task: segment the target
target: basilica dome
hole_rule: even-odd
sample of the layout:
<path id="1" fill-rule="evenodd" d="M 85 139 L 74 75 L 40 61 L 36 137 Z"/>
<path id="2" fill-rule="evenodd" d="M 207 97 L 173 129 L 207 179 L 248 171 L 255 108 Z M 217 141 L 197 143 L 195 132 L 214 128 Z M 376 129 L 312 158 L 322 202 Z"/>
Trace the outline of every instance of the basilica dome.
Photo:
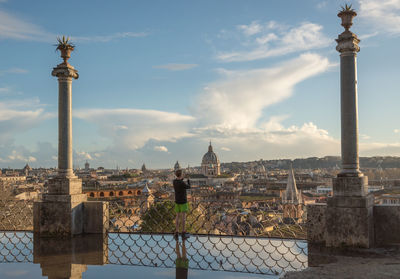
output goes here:
<path id="1" fill-rule="evenodd" d="M 204 154 L 204 155 L 202 159 L 202 164 L 219 164 L 219 160 L 217 156 L 213 151 L 213 149 L 211 143 L 210 144 L 208 148 L 208 152 Z"/>
<path id="2" fill-rule="evenodd" d="M 203 174 L 207 176 L 215 176 L 220 175 L 220 162 L 217 155 L 213 152 L 213 148 L 210 141 L 210 144 L 208 148 L 208 152 L 204 154 L 201 165 Z"/>

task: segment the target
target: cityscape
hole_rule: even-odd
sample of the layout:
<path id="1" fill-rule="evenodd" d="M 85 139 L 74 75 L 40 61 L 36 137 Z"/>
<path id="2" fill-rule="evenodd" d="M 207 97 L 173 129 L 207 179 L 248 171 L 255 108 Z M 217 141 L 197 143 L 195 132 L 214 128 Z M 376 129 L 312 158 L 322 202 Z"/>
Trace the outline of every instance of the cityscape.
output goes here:
<path id="1" fill-rule="evenodd" d="M 130 278 L 134 275 L 140 278 L 396 278 L 400 275 L 400 151 L 397 100 L 398 85 L 394 82 L 398 68 L 397 42 L 400 31 L 400 1 L 360 0 L 340 5 L 327 1 L 291 1 L 274 3 L 258 0 L 251 4 L 238 1 L 191 3 L 176 1 L 101 3 L 70 1 L 61 8 L 57 2 L 0 0 L 0 45 L 5 46 L 0 58 L 0 278 Z M 392 57 L 384 60 L 383 53 Z"/>

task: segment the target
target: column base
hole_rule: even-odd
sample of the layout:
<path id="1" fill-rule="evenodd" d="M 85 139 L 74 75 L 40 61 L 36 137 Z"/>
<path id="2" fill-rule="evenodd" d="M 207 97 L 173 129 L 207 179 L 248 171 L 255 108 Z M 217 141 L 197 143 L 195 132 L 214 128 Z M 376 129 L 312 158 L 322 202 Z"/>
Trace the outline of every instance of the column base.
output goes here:
<path id="1" fill-rule="evenodd" d="M 354 247 L 369 248 L 373 246 L 374 242 L 373 211 L 373 202 L 374 198 L 371 194 L 365 197 L 334 197 L 328 200 L 328 205 L 326 209 L 326 221 L 325 242 L 327 247 Z"/>
<path id="2" fill-rule="evenodd" d="M 83 233 L 83 202 L 85 202 L 88 197 L 84 194 L 78 194 L 76 195 L 46 195 L 43 197 L 43 201 L 34 203 L 34 208 L 33 212 L 34 216 L 34 232 L 44 237 L 71 237 L 71 236 Z"/>
<path id="3" fill-rule="evenodd" d="M 48 194 L 51 195 L 68 195 L 81 194 L 82 192 L 82 180 L 76 177 L 56 177 L 54 178 L 49 180 L 48 185 Z"/>

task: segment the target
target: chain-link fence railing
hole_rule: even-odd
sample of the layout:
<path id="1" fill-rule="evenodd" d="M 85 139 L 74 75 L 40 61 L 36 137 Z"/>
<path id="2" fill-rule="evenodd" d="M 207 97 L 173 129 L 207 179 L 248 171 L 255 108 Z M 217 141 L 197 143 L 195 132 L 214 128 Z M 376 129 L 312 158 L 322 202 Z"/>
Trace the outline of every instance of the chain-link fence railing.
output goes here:
<path id="1" fill-rule="evenodd" d="M 302 240 L 289 239 L 285 240 L 256 237 L 208 236 L 193 236 L 185 241 L 175 241 L 172 235 L 160 234 L 125 234 L 111 233 L 105 238 L 88 238 L 79 239 L 91 248 L 86 257 L 84 250 L 78 249 L 78 255 L 70 254 L 74 249 L 66 248 L 61 251 L 57 252 L 57 258 L 61 256 L 64 262 L 70 261 L 77 264 L 88 264 L 87 259 L 96 255 L 106 255 L 106 260 L 100 260 L 101 264 L 125 265 L 170 268 L 177 268 L 180 261 L 184 260 L 187 269 L 237 272 L 276 275 L 289 271 L 302 270 L 308 266 L 307 243 Z M 54 247 L 49 247 L 47 241 L 34 240 L 33 233 L 25 232 L 0 232 L 0 263 L 29 263 L 34 261 L 45 267 L 54 262 Z M 34 255 L 34 251 L 40 253 L 40 255 Z M 93 264 L 98 264 L 95 260 Z M 97 247 L 94 251 L 93 247 Z"/>
<path id="2" fill-rule="evenodd" d="M 186 220 L 186 231 L 192 234 L 209 235 L 250 236 L 283 238 L 306 239 L 306 233 L 305 224 L 306 214 L 303 205 L 287 204 L 283 204 L 280 202 L 261 202 L 255 206 L 246 206 L 246 204 L 238 201 L 234 202 L 214 201 L 202 201 L 200 202 L 190 202 Z M 154 201 L 139 200 L 130 202 L 118 201 L 109 201 L 110 232 L 151 233 L 173 233 L 175 230 L 175 219 L 174 202 L 170 201 Z"/>
<path id="3" fill-rule="evenodd" d="M 0 199 L 0 231 L 33 231 L 33 201 L 31 200 L 3 199 Z"/>
<path id="4" fill-rule="evenodd" d="M 8 232 L 0 231 L 0 263 L 5 263 L 28 262 L 33 262 L 33 234 L 29 232 Z"/>
<path id="5" fill-rule="evenodd" d="M 188 268 L 193 269 L 250 273 L 278 275 L 288 271 L 292 271 L 301 270 L 307 267 L 307 243 L 302 240 L 285 240 L 254 237 L 210 236 L 192 236 L 188 240 L 181 242 L 175 241 L 171 235 L 144 234 L 119 234 L 113 233 L 109 235 L 109 263 L 113 264 L 147 266 L 172 268 L 176 266 L 178 257 L 186 258 Z M 186 251 L 184 256 L 179 250 Z M 184 249 L 181 248 L 185 245 Z"/>

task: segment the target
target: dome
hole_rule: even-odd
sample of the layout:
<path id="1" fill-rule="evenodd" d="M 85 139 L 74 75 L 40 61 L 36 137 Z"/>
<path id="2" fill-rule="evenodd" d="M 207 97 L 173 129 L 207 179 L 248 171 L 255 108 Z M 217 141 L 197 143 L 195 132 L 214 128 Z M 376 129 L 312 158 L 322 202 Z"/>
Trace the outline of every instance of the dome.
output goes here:
<path id="1" fill-rule="evenodd" d="M 22 169 L 25 170 L 29 170 L 29 171 L 33 169 L 28 165 L 30 164 L 26 164 L 24 168 Z"/>
<path id="2" fill-rule="evenodd" d="M 177 161 L 174 166 L 174 169 L 175 171 L 181 169 L 179 162 Z"/>
<path id="3" fill-rule="evenodd" d="M 215 165 L 219 164 L 219 160 L 217 156 L 213 151 L 213 149 L 211 143 L 211 141 L 208 150 L 208 152 L 204 154 L 204 155 L 202 159 L 202 164 L 204 165 L 208 165 L 212 164 Z"/>

